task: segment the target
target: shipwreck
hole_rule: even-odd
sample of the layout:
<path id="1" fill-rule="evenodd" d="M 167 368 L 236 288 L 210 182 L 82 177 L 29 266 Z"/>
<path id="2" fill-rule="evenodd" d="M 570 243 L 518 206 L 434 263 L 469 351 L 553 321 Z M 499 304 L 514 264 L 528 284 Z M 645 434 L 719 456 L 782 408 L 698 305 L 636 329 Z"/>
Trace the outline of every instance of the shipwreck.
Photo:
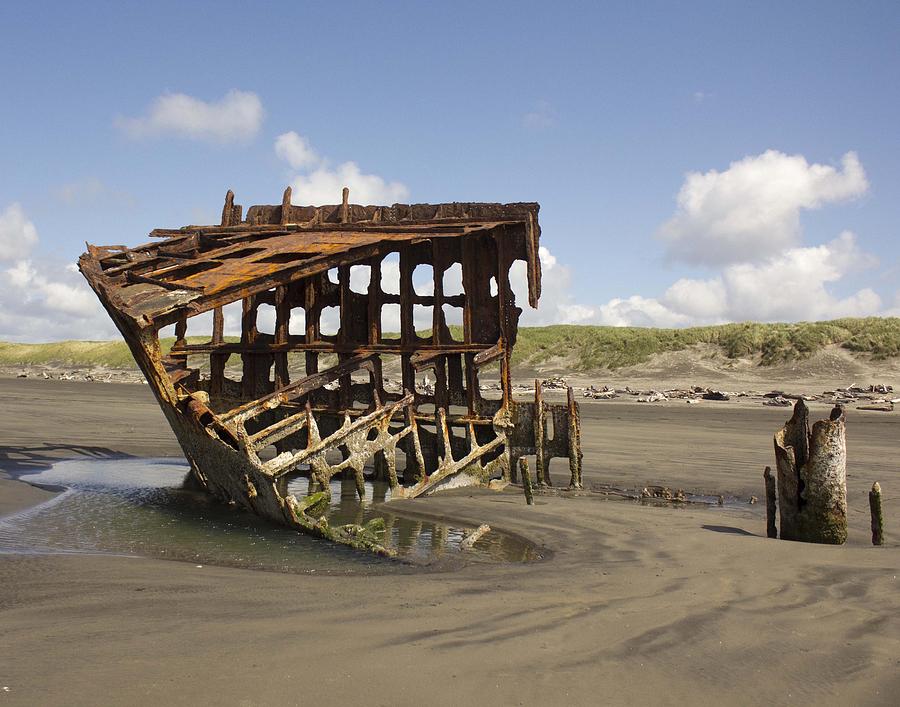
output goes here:
<path id="1" fill-rule="evenodd" d="M 351 205 L 345 188 L 341 205 L 293 206 L 289 187 L 278 205 L 251 206 L 245 214 L 228 191 L 220 224 L 151 231 L 152 241 L 135 247 L 88 245 L 78 265 L 130 348 L 183 450 L 195 482 L 215 496 L 278 523 L 345 544 L 389 554 L 375 524 L 331 527 L 325 517 L 332 477 L 354 478 L 361 499 L 366 477 L 389 482 L 392 499 L 414 497 L 466 484 L 499 487 L 515 481 L 518 458 L 535 455 L 537 483 L 550 484 L 549 463 L 555 457 L 569 459 L 570 487 L 581 488 L 581 457 L 578 408 L 570 388 L 565 403 L 544 403 L 539 382 L 533 400 L 514 401 L 509 367 L 521 311 L 510 283 L 510 269 L 517 260 L 526 263 L 528 305 L 537 307 L 541 292 L 539 204 L 458 203 L 373 206 Z M 483 397 L 480 376 L 487 369 L 500 372 L 496 395 Z M 240 338 L 225 335 L 226 307 L 239 308 Z M 167 352 L 160 344 L 160 331 L 174 326 L 174 343 Z M 444 287 L 450 270 L 461 271 L 461 289 Z M 384 286 L 387 269 L 399 274 L 398 287 Z M 275 324 L 268 333 L 260 324 L 264 307 Z M 414 273 L 421 265 L 430 276 L 425 287 Z M 400 381 L 392 382 L 384 371 L 396 371 Z"/>

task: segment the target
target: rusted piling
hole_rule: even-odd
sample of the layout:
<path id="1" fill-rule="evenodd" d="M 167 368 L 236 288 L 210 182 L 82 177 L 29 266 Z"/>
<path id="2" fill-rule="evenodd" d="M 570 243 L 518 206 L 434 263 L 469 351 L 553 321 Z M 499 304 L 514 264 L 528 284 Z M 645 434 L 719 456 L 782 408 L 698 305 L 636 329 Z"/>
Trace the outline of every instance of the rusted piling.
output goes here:
<path id="1" fill-rule="evenodd" d="M 776 480 L 769 466 L 765 466 L 764 474 L 766 497 L 767 529 L 767 536 L 770 538 L 777 538 L 776 513 Z"/>
<path id="2" fill-rule="evenodd" d="M 580 422 L 579 411 L 572 387 L 567 387 L 567 393 L 568 431 L 569 457 L 570 475 L 570 489 L 582 489 L 582 455 L 580 441 Z"/>
<path id="3" fill-rule="evenodd" d="M 780 537 L 784 539 L 829 544 L 843 544 L 847 539 L 846 458 L 845 419 L 843 409 L 838 406 L 833 409 L 829 419 L 816 422 L 810 431 L 808 420 L 809 412 L 803 400 L 797 400 L 791 419 L 776 434 L 774 440 L 776 460 L 780 523 Z"/>
<path id="4" fill-rule="evenodd" d="M 527 505 L 534 505 L 533 489 L 528 466 L 528 460 L 524 457 L 519 458 L 519 467 L 522 479 L 523 487 Z"/>
<path id="5" fill-rule="evenodd" d="M 875 481 L 869 494 L 869 501 L 871 516 L 872 544 L 876 546 L 884 545 L 883 526 L 882 494 L 880 484 Z"/>
<path id="6" fill-rule="evenodd" d="M 544 446 L 546 434 L 546 429 L 545 412 L 543 400 L 542 381 L 535 379 L 534 384 L 535 405 L 534 410 L 534 435 L 536 455 L 536 482 L 538 486 L 551 485 L 544 452 Z"/>

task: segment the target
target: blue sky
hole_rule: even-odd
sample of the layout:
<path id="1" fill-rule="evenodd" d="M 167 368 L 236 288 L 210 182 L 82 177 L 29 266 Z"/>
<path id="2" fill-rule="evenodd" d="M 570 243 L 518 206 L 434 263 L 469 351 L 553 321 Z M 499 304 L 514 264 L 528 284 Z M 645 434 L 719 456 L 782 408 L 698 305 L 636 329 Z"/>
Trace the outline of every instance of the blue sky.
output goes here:
<path id="1" fill-rule="evenodd" d="M 543 306 L 525 321 L 684 325 L 739 319 L 815 319 L 848 314 L 896 314 L 900 308 L 900 249 L 896 236 L 900 213 L 900 4 L 886 2 L 812 3 L 221 3 L 4 3 L 0 9 L 0 63 L 5 91 L 0 109 L 0 268 L 6 280 L 0 300 L 0 340 L 112 336 L 112 330 L 76 275 L 63 267 L 83 250 L 83 242 L 137 244 L 151 228 L 217 220 L 225 190 L 233 188 L 240 204 L 278 203 L 284 186 L 293 183 L 295 204 L 317 200 L 326 184 L 363 179 L 350 193 L 428 201 L 540 201 L 547 276 Z M 276 139 L 290 132 L 307 151 L 275 150 Z"/>

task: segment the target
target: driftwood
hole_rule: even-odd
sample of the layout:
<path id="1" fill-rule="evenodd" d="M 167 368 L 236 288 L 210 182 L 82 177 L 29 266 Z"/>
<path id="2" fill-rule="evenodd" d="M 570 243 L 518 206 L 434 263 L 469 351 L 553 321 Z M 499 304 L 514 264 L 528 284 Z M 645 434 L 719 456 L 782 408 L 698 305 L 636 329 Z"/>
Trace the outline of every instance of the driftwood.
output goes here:
<path id="1" fill-rule="evenodd" d="M 706 400 L 722 401 L 726 401 L 730 400 L 730 396 L 728 393 L 721 391 L 716 391 L 710 390 L 702 395 L 702 398 Z"/>
<path id="2" fill-rule="evenodd" d="M 762 403 L 763 405 L 770 406 L 775 406 L 786 407 L 791 406 L 790 399 L 780 396 L 775 397 L 771 397 L 766 396 Z"/>
<path id="3" fill-rule="evenodd" d="M 847 537 L 846 462 L 845 417 L 841 407 L 834 408 L 829 419 L 816 422 L 810 431 L 807 405 L 801 400 L 797 400 L 792 418 L 774 436 L 780 516 L 781 539 L 831 544 L 843 544 Z"/>

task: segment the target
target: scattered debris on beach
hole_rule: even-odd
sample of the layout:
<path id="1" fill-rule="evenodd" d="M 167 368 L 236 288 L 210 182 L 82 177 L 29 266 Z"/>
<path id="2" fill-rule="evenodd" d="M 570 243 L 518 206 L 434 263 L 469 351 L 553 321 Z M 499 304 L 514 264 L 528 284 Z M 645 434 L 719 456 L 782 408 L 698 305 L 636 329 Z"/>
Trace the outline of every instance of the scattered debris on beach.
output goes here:
<path id="1" fill-rule="evenodd" d="M 604 386 L 600 389 L 592 385 L 584 389 L 582 395 L 583 397 L 593 399 L 611 399 L 619 397 L 619 393 L 614 389 Z"/>
<path id="2" fill-rule="evenodd" d="M 641 499 L 661 499 L 667 501 L 672 501 L 680 503 L 684 503 L 686 500 L 685 492 L 680 488 L 673 492 L 669 487 L 655 486 L 649 486 L 643 488 L 640 494 Z"/>
<path id="3" fill-rule="evenodd" d="M 893 385 L 871 384 L 864 386 L 852 384 L 815 394 L 793 392 L 776 389 L 766 392 L 749 390 L 727 391 L 706 386 L 662 390 L 654 389 L 634 389 L 629 386 L 615 387 L 608 385 L 589 384 L 583 387 L 571 386 L 583 399 L 602 401 L 631 398 L 640 403 L 679 401 L 692 405 L 705 401 L 723 402 L 740 400 L 747 401 L 755 400 L 766 407 L 790 407 L 797 400 L 835 405 L 840 404 L 864 411 L 892 412 L 900 402 Z M 112 369 L 101 367 L 86 370 L 82 368 L 69 368 L 58 366 L 40 366 L 24 369 L 0 369 L 0 375 L 8 377 L 85 382 L 147 384 L 147 379 L 137 370 Z M 543 384 L 544 389 L 552 394 L 569 387 L 565 378 L 557 376 L 547 379 Z M 498 397 L 503 393 L 500 381 L 489 380 L 479 383 L 479 392 Z M 434 383 L 428 375 L 416 382 L 416 393 L 433 396 Z M 403 390 L 403 382 L 384 375 L 383 384 L 386 392 L 399 395 Z M 510 389 L 513 395 L 520 397 L 534 394 L 534 385 L 527 383 L 514 383 Z M 228 370 L 229 375 L 241 375 L 240 369 Z"/>
<path id="4" fill-rule="evenodd" d="M 608 385 L 599 386 L 595 384 L 591 384 L 581 389 L 582 397 L 593 400 L 608 400 L 631 397 L 641 403 L 650 403 L 683 400 L 690 404 L 695 404 L 701 401 L 718 401 L 725 402 L 738 399 L 759 400 L 762 405 L 776 407 L 790 407 L 798 400 L 809 402 L 817 401 L 825 403 L 847 405 L 857 405 L 856 409 L 891 412 L 900 401 L 900 397 L 893 397 L 893 385 L 873 384 L 864 387 L 853 385 L 817 394 L 794 393 L 781 390 L 773 390 L 768 392 L 750 391 L 739 391 L 733 392 L 699 386 L 693 386 L 686 389 L 650 390 L 634 389 L 627 386 L 623 388 L 615 388 Z"/>
<path id="5" fill-rule="evenodd" d="M 74 381 L 100 383 L 115 383 L 146 384 L 146 380 L 138 370 L 112 369 L 100 367 L 88 370 L 81 368 L 72 368 L 40 366 L 25 369 L 0 370 L 0 376 L 22 379 L 34 379 L 64 381 Z"/>
<path id="6" fill-rule="evenodd" d="M 566 380 L 562 377 L 556 376 L 543 380 L 543 387 L 548 390 L 565 390 L 569 387 Z"/>

